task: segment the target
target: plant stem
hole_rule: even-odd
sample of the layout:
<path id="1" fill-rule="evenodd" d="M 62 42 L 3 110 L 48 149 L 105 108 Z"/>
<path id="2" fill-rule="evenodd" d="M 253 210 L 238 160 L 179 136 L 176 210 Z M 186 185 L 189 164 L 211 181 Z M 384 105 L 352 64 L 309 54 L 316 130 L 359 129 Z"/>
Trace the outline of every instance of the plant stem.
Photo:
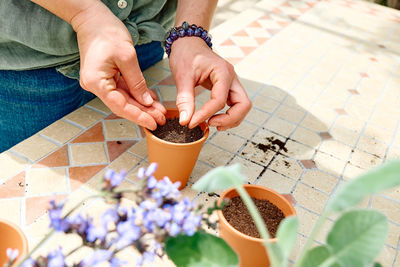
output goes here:
<path id="1" fill-rule="evenodd" d="M 241 186 L 236 186 L 235 188 L 245 204 L 251 215 L 259 232 L 262 239 L 264 239 L 264 245 L 266 249 L 269 256 L 271 262 L 271 266 L 277 266 L 279 265 L 279 261 L 277 255 L 276 256 L 269 240 L 270 238 L 267 227 L 266 226 L 254 203 L 250 197 L 245 189 L 240 185 Z"/>
<path id="2" fill-rule="evenodd" d="M 323 212 L 321 216 L 317 221 L 314 227 L 313 228 L 311 233 L 308 239 L 299 256 L 296 264 L 294 265 L 297 266 L 302 266 L 304 262 L 306 253 L 314 240 L 316 236 L 319 232 L 322 226 L 326 219 L 328 214 L 325 212 Z"/>
<path id="3" fill-rule="evenodd" d="M 83 247 L 85 246 L 83 245 L 81 245 L 72 250 L 67 254 L 64 256 L 67 257 L 71 255 Z"/>

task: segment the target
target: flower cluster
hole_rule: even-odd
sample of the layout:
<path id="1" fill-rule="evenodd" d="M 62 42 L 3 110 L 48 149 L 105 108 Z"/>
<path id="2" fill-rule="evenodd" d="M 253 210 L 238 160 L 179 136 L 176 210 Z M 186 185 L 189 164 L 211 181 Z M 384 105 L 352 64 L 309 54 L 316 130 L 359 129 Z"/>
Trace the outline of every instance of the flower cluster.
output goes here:
<path id="1" fill-rule="evenodd" d="M 117 258 L 117 253 L 128 247 L 133 246 L 141 253 L 142 257 L 138 259 L 137 265 L 142 265 L 145 261 L 152 262 L 156 256 L 162 256 L 164 252 L 163 242 L 170 237 L 174 237 L 180 234 L 193 235 L 199 228 L 203 217 L 198 214 L 193 203 L 187 198 L 182 198 L 179 189 L 179 182 L 173 183 L 166 177 L 159 181 L 152 175 L 158 166 L 153 162 L 147 169 L 142 168 L 137 172 L 140 180 L 138 189 L 134 190 L 135 194 L 134 204 L 131 208 L 122 207 L 121 200 L 124 194 L 133 191 L 125 190 L 118 191 L 117 188 L 125 178 L 126 172 L 117 173 L 111 170 L 107 171 L 104 178 L 104 186 L 102 190 L 102 198 L 116 200 L 116 204 L 101 215 L 99 224 L 94 224 L 93 218 L 79 214 L 71 215 L 63 216 L 63 203 L 50 202 L 49 214 L 51 227 L 54 231 L 69 234 L 75 234 L 81 237 L 83 246 L 92 248 L 93 252 L 74 266 L 80 267 L 89 266 L 94 266 L 99 263 L 107 261 L 114 267 L 120 266 L 125 263 Z M 41 257 L 35 260 L 30 258 L 24 261 L 21 266 L 26 267 L 56 266 L 61 267 L 66 265 L 65 256 L 60 248 L 50 253 L 47 257 Z M 10 251 L 10 256 L 15 256 L 14 252 Z"/>

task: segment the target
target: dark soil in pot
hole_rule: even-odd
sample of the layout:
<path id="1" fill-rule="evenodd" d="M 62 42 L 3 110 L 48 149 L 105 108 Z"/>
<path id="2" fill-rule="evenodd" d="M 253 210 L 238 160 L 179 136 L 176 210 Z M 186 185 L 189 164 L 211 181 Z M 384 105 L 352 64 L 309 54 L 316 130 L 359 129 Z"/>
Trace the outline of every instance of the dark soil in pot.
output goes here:
<path id="1" fill-rule="evenodd" d="M 229 201 L 228 205 L 224 207 L 223 211 L 222 211 L 225 218 L 229 223 L 232 226 L 237 230 L 251 237 L 260 238 L 260 235 L 252 218 L 248 211 L 246 206 L 240 197 L 234 197 Z M 275 238 L 278 227 L 280 223 L 285 217 L 281 210 L 273 204 L 267 200 L 261 200 L 253 198 L 252 199 L 259 211 L 269 231 L 271 238 Z"/>
<path id="2" fill-rule="evenodd" d="M 175 118 L 171 118 L 167 119 L 165 125 L 158 125 L 156 130 L 152 131 L 154 135 L 163 140 L 175 143 L 188 143 L 196 141 L 202 138 L 204 133 L 198 125 L 194 129 L 190 129 L 186 126 L 179 125 L 179 118 Z"/>

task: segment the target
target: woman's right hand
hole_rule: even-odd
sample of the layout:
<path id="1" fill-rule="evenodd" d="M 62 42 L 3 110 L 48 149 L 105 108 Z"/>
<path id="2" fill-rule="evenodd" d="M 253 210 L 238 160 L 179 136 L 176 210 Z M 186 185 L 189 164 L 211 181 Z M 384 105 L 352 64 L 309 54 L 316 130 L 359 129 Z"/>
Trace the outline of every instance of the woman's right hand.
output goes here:
<path id="1" fill-rule="evenodd" d="M 155 95 L 148 89 L 144 78 L 139 66 L 136 53 L 132 39 L 125 25 L 103 4 L 99 1 L 98 5 L 81 12 L 72 18 L 71 24 L 77 33 L 78 44 L 80 53 L 81 66 L 80 73 L 80 83 L 83 88 L 93 93 L 97 96 L 117 115 L 132 121 L 151 130 L 156 129 L 158 123 L 161 125 L 165 123 L 165 116 L 166 110 L 161 104 L 155 101 Z"/>

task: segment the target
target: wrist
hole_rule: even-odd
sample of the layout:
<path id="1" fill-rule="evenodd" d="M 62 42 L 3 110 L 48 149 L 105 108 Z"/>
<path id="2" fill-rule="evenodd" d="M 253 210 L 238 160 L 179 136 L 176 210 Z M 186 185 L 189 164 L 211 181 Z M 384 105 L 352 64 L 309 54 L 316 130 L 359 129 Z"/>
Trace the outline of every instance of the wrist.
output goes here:
<path id="1" fill-rule="evenodd" d="M 106 21 L 108 21 L 110 17 L 114 17 L 114 15 L 101 1 L 97 1 L 90 6 L 86 8 L 82 8 L 73 15 L 68 22 L 70 23 L 76 33 L 85 25 L 90 24 L 97 24 L 97 28 Z"/>

